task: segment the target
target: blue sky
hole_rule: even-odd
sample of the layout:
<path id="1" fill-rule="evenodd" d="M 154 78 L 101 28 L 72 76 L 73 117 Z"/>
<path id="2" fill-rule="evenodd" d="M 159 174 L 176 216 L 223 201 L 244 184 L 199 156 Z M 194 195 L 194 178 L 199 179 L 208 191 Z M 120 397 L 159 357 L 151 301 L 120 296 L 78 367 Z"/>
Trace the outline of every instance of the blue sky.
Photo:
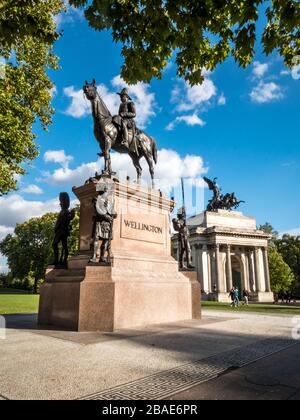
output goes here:
<path id="1" fill-rule="evenodd" d="M 247 203 L 240 208 L 247 215 L 255 216 L 259 225 L 269 220 L 279 232 L 300 231 L 299 211 L 300 201 L 298 190 L 300 165 L 299 111 L 300 71 L 292 73 L 286 69 L 278 56 L 265 57 L 258 46 L 255 61 L 246 70 L 238 68 L 232 59 L 221 65 L 211 74 L 207 74 L 204 86 L 192 88 L 176 78 L 176 66 L 171 62 L 164 74 L 163 80 L 153 80 L 149 86 L 142 84 L 129 88 L 138 108 L 138 124 L 156 138 L 161 151 L 157 174 L 163 188 L 179 185 L 180 176 L 185 175 L 190 179 L 200 177 L 205 174 L 210 177 L 218 177 L 224 192 L 234 192 Z M 80 13 L 71 9 L 67 14 L 59 18 L 59 26 L 64 32 L 55 49 L 60 59 L 61 70 L 49 73 L 57 88 L 53 93 L 53 103 L 56 113 L 48 133 L 44 132 L 36 125 L 37 141 L 40 146 L 40 155 L 28 170 L 28 174 L 20 179 L 19 190 L 0 199 L 0 237 L 13 230 L 15 223 L 24 221 L 32 215 L 36 216 L 56 208 L 58 192 L 65 190 L 71 192 L 72 185 L 78 185 L 100 168 L 97 158 L 98 147 L 92 131 L 92 118 L 89 112 L 89 104 L 83 97 L 81 89 L 86 79 L 96 78 L 100 93 L 113 113 L 118 107 L 118 97 L 115 93 L 124 85 L 119 76 L 122 59 L 120 55 L 120 46 L 112 42 L 110 34 L 96 32 L 90 29 Z M 126 156 L 114 155 L 114 169 L 125 171 L 130 164 Z M 205 190 L 205 202 L 210 198 L 210 192 Z M 130 175 L 135 175 L 130 166 Z"/>

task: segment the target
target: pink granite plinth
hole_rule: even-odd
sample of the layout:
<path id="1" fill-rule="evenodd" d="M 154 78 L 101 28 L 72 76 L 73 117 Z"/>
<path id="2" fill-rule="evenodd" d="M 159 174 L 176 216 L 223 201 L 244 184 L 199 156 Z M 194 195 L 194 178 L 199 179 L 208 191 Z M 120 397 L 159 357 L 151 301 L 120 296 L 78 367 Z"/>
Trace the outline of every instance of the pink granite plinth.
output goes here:
<path id="1" fill-rule="evenodd" d="M 79 253 L 70 259 L 68 270 L 58 270 L 53 267 L 48 268 L 45 281 L 41 290 L 38 324 L 55 326 L 80 331 L 113 331 L 118 329 L 144 326 L 148 324 L 171 322 L 201 318 L 200 286 L 194 273 L 188 272 L 183 273 L 178 270 L 178 263 L 171 256 L 170 229 L 170 216 L 174 203 L 153 190 L 116 182 L 115 200 L 118 216 L 114 223 L 114 238 L 112 242 L 112 266 L 89 264 L 93 213 L 92 200 L 96 194 L 96 185 L 92 183 L 74 190 L 81 204 Z"/>

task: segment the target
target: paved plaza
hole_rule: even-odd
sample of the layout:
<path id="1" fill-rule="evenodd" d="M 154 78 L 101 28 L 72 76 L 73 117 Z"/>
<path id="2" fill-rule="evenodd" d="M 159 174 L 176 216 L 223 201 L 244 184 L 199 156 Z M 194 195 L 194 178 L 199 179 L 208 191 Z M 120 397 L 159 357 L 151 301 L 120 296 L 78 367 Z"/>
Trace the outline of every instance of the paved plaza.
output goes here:
<path id="1" fill-rule="evenodd" d="M 265 315 L 231 312 L 204 311 L 202 320 L 152 326 L 141 329 L 121 330 L 114 333 L 80 333 L 74 332 L 36 329 L 36 315 L 6 315 L 7 329 L 6 340 L 1 340 L 0 369 L 0 399 L 6 399 L 175 399 L 215 399 L 238 398 L 247 398 L 251 399 L 266 396 L 271 399 L 291 398 L 298 399 L 300 386 L 299 378 L 300 342 L 292 340 L 293 317 L 287 316 Z"/>

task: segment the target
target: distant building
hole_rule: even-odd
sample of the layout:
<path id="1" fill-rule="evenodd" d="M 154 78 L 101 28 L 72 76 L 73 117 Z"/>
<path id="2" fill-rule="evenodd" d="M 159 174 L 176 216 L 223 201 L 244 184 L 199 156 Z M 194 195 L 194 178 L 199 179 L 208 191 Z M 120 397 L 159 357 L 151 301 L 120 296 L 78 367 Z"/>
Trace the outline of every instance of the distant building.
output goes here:
<path id="1" fill-rule="evenodd" d="M 271 237 L 264 232 L 257 229 L 255 218 L 244 216 L 241 212 L 219 210 L 215 212 L 206 212 L 188 219 L 188 223 L 190 230 L 190 243 L 192 251 L 192 261 L 197 271 L 199 281 L 201 285 L 203 300 L 212 300 L 226 302 L 230 300 L 229 293 L 233 286 L 238 288 L 241 295 L 243 290 L 247 290 L 250 294 L 253 301 L 264 302 L 273 302 L 273 295 L 271 291 L 268 258 L 268 241 Z M 172 240 L 172 250 L 174 258 L 178 258 L 178 246 L 177 235 L 173 235 Z"/>

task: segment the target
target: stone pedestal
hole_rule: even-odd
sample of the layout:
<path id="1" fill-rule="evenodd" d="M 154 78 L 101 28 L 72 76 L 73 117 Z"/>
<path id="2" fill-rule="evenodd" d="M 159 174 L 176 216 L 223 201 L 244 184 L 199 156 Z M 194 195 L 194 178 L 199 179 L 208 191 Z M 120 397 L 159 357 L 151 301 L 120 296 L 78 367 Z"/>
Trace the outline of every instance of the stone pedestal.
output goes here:
<path id="1" fill-rule="evenodd" d="M 171 257 L 170 230 L 170 213 L 173 209 L 173 202 L 162 196 L 159 192 L 115 181 L 115 189 L 114 194 L 117 218 L 114 222 L 114 229 L 112 245 L 112 265 L 89 264 L 92 253 L 91 248 L 93 219 L 94 210 L 92 201 L 96 194 L 96 183 L 92 182 L 82 187 L 72 189 L 79 199 L 81 207 L 80 226 L 79 253 L 70 259 L 67 270 L 58 270 L 53 267 L 48 268 L 45 282 L 41 289 L 39 316 L 38 320 L 40 324 L 56 326 L 81 331 L 113 331 L 117 329 L 135 327 L 158 323 L 171 322 L 201 318 L 201 295 L 200 286 L 194 273 L 178 271 L 178 262 Z"/>

